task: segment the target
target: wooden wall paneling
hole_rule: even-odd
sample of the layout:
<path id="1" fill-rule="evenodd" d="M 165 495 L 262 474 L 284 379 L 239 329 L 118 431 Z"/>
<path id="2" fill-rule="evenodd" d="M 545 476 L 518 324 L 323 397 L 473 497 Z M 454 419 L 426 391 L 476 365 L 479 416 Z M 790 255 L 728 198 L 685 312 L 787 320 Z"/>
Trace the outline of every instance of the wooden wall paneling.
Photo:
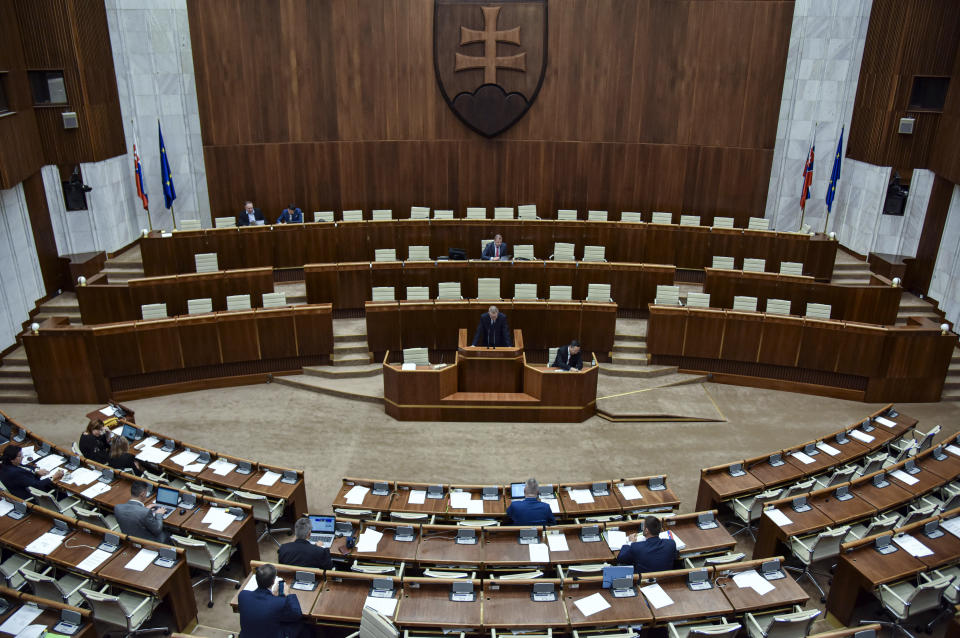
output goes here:
<path id="1" fill-rule="evenodd" d="M 396 299 L 400 300 L 405 298 L 405 292 L 403 278 L 403 270 L 400 262 L 370 262 L 369 267 L 369 282 L 371 287 L 390 286 L 394 288 Z"/>
<path id="2" fill-rule="evenodd" d="M 365 301 L 372 300 L 372 283 L 371 262 L 339 263 L 337 276 L 338 300 L 342 309 L 350 309 L 363 308 Z"/>
<path id="3" fill-rule="evenodd" d="M 644 256 L 644 261 L 651 263 L 677 264 L 675 241 L 681 237 L 686 238 L 686 233 L 680 232 L 675 232 L 673 226 L 655 224 L 651 224 L 646 227 L 647 243 L 647 249 Z"/>
<path id="4" fill-rule="evenodd" d="M 955 183 L 960 183 L 960 155 L 956 154 L 956 149 L 960 143 L 960 82 L 951 81 L 944 107 L 937 129 L 937 135 L 932 145 L 929 160 L 929 168 L 939 176 Z M 952 78 L 960 78 L 960 50 L 954 57 L 953 69 L 950 74 Z"/>
<path id="5" fill-rule="evenodd" d="M 711 264 L 713 256 L 724 256 L 734 258 L 734 268 L 742 268 L 744 254 L 743 243 L 743 229 L 724 229 L 712 228 L 710 233 L 709 252 L 708 257 Z"/>
<path id="6" fill-rule="evenodd" d="M 260 346 L 260 359 L 279 359 L 296 357 L 298 353 L 297 334 L 294 311 L 288 308 L 262 309 L 257 310 L 255 315 L 258 338 Z"/>
<path id="7" fill-rule="evenodd" d="M 578 262 L 546 262 L 544 265 L 544 275 L 539 293 L 545 299 L 550 298 L 549 289 L 551 285 L 565 285 L 573 287 L 576 285 L 578 265 Z"/>
<path id="8" fill-rule="evenodd" d="M 131 280 L 129 287 L 129 292 L 133 310 L 137 320 L 142 318 L 142 306 L 147 304 L 166 303 L 167 315 L 171 317 L 187 313 L 186 301 L 180 288 L 177 284 L 177 275 L 168 276 L 139 280 Z"/>
<path id="9" fill-rule="evenodd" d="M 462 328 L 467 329 L 467 341 L 471 343 L 481 315 L 487 311 L 487 305 L 474 302 L 454 301 L 438 301 L 434 303 L 435 321 L 436 345 L 439 350 L 454 351 L 458 348 L 458 331 Z M 508 314 L 508 322 L 511 328 L 514 328 L 514 318 Z"/>
<path id="10" fill-rule="evenodd" d="M 274 263 L 274 238 L 271 233 L 260 232 L 258 227 L 242 227 L 237 229 L 237 240 L 241 251 L 239 256 L 243 263 L 237 268 L 251 268 L 268 266 L 272 267 Z"/>
<path id="11" fill-rule="evenodd" d="M 903 284 L 906 289 L 918 295 L 925 296 L 929 288 L 937 258 L 955 184 L 935 174 L 915 258 L 905 258 L 906 268 Z"/>
<path id="12" fill-rule="evenodd" d="M 226 310 L 225 278 L 229 276 L 233 271 L 228 272 L 183 274 L 176 277 L 176 284 L 180 288 L 183 305 L 183 314 L 189 314 L 189 300 L 210 298 L 214 312 Z"/>
<path id="13" fill-rule="evenodd" d="M 700 311 L 689 313 L 686 320 L 684 340 L 681 354 L 686 357 L 701 358 L 718 358 L 723 344 L 726 323 L 723 311 Z"/>
<path id="14" fill-rule="evenodd" d="M 436 349 L 436 321 L 433 301 L 405 303 L 399 317 L 400 323 L 399 328 L 402 348 L 426 347 L 431 350 Z"/>
<path id="15" fill-rule="evenodd" d="M 310 264 L 305 266 L 305 285 L 308 304 L 330 303 L 339 308 L 339 287 L 338 264 Z"/>
<path id="16" fill-rule="evenodd" d="M 836 371 L 840 348 L 845 336 L 842 323 L 811 319 L 804 319 L 804 326 L 802 339 L 796 365 L 802 368 L 830 371 Z"/>
<path id="17" fill-rule="evenodd" d="M 318 307 L 305 307 L 301 306 L 293 308 L 296 325 L 298 352 L 299 356 L 322 357 L 329 358 L 333 351 L 333 341 L 332 312 L 329 304 Z"/>
<path id="18" fill-rule="evenodd" d="M 357 222 L 343 222 L 337 224 L 336 239 L 336 261 L 344 262 L 372 261 L 373 251 L 377 248 L 382 248 L 382 246 L 369 246 L 366 224 Z M 366 210 L 364 214 L 370 214 Z"/>
<path id="19" fill-rule="evenodd" d="M 867 377 L 874 376 L 878 370 L 883 369 L 884 342 L 887 338 L 888 332 L 885 328 L 878 326 L 859 325 L 847 324 L 843 331 L 843 338 L 838 345 L 838 364 L 835 372 Z"/>
<path id="20" fill-rule="evenodd" d="M 742 312 L 727 311 L 722 338 L 722 344 L 719 350 L 719 358 L 753 363 L 757 361 L 764 334 L 764 318 L 763 314 Z M 713 334 L 714 340 L 721 336 Z"/>
<path id="21" fill-rule="evenodd" d="M 705 278 L 702 291 L 710 295 L 710 306 L 716 308 L 733 308 L 733 297 L 738 294 L 740 275 L 741 271 L 727 271 L 709 268 L 705 270 Z"/>
<path id="22" fill-rule="evenodd" d="M 185 368 L 211 366 L 223 363 L 218 325 L 218 318 L 216 314 L 205 314 L 196 316 L 182 317 L 177 318 L 177 329 Z"/>
<path id="23" fill-rule="evenodd" d="M 763 323 L 763 330 L 761 343 L 758 355 L 758 363 L 782 366 L 797 366 L 798 355 L 804 336 L 804 320 L 799 317 L 776 317 L 767 315 Z"/>
<path id="24" fill-rule="evenodd" d="M 94 403 L 106 400 L 109 391 L 100 364 L 99 355 L 93 343 L 89 343 L 89 333 L 82 330 L 59 330 L 46 332 L 42 324 L 40 335 L 24 333 L 23 341 L 39 401 L 43 403 Z"/>
<path id="25" fill-rule="evenodd" d="M 96 348 L 99 353 L 104 375 L 108 377 L 126 376 L 139 374 L 144 371 L 136 332 L 130 330 L 128 325 L 120 324 L 117 325 L 92 326 L 90 332 Z"/>
<path id="26" fill-rule="evenodd" d="M 402 271 L 403 275 L 402 279 L 403 291 L 399 294 L 398 298 L 406 298 L 406 288 L 411 286 L 428 287 L 430 299 L 436 299 L 438 293 L 437 282 L 438 269 L 436 263 L 438 262 L 408 262 L 404 263 Z"/>
<path id="27" fill-rule="evenodd" d="M 366 328 L 368 345 L 376 360 L 382 358 L 382 354 L 388 350 L 394 353 L 398 352 L 403 348 L 399 328 L 400 324 L 399 305 L 393 302 L 366 303 L 365 312 Z"/>
<path id="28" fill-rule="evenodd" d="M 580 317 L 580 334 L 579 339 L 585 352 L 584 359 L 586 363 L 588 359 L 588 353 L 592 352 L 596 354 L 598 361 L 609 362 L 611 353 L 613 349 L 616 330 L 616 322 L 617 310 L 615 305 L 589 302 L 583 302 Z M 568 344 L 570 339 L 557 343 L 558 346 Z"/>
<path id="29" fill-rule="evenodd" d="M 620 305 L 625 306 L 629 303 L 635 303 L 639 296 L 640 283 L 643 278 L 642 266 L 625 264 L 580 262 L 576 270 L 575 281 L 573 288 L 573 295 L 575 299 L 585 300 L 591 283 L 602 284 L 611 284 L 611 296 L 618 295 Z"/>
<path id="30" fill-rule="evenodd" d="M 145 237 L 140 240 L 140 247 L 145 276 L 158 276 L 180 272 L 176 258 L 176 254 L 179 243 L 168 238 L 162 238 L 158 236 Z"/>
<path id="31" fill-rule="evenodd" d="M 4 142 L 0 147 L 0 189 L 9 189 L 38 172 L 44 163 L 39 133 L 32 105 L 32 95 L 27 75 L 19 25 L 16 14 L 16 5 L 11 2 L 0 3 L 0 70 L 6 71 L 5 90 L 11 112 L 0 118 L 0 137 Z M 30 210 L 32 216 L 35 208 L 31 205 Z M 44 196 L 44 210 L 46 205 Z"/>
<path id="32" fill-rule="evenodd" d="M 682 352 L 686 331 L 686 325 L 689 312 L 684 308 L 676 308 L 660 306 L 654 306 L 650 308 L 651 318 L 648 323 L 647 344 L 648 350 L 652 355 L 663 354 L 674 354 Z M 656 321 L 652 320 L 656 315 Z"/>
<path id="33" fill-rule="evenodd" d="M 568 343 L 570 339 L 576 338 L 574 334 L 579 335 L 579 326 L 576 326 L 576 333 L 570 335 L 571 326 L 566 325 L 567 331 L 566 341 L 554 341 L 553 330 L 550 335 L 540 329 L 545 326 L 552 325 L 555 329 L 560 320 L 559 316 L 551 316 L 549 307 L 544 302 L 514 301 L 508 314 L 508 322 L 511 330 L 522 330 L 525 350 L 539 350 Z M 468 340 L 472 339 L 480 318 L 486 309 L 476 308 L 476 312 L 472 324 L 468 326 Z"/>
<path id="34" fill-rule="evenodd" d="M 184 365 L 181 345 L 179 340 L 178 319 L 171 319 L 161 320 L 138 321 L 135 325 L 135 333 L 144 373 L 156 372 L 182 369 Z"/>
<path id="35" fill-rule="evenodd" d="M 465 299 L 475 299 L 477 295 L 477 282 L 475 276 L 466 276 L 471 270 L 469 263 L 461 261 L 439 261 L 437 264 L 437 284 L 447 282 L 461 282 L 461 296 Z"/>
<path id="36" fill-rule="evenodd" d="M 674 231 L 683 239 L 675 243 L 675 254 L 676 262 L 660 262 L 664 263 L 675 263 L 686 268 L 703 268 L 711 266 L 713 260 L 709 258 L 710 232 L 709 227 L 683 227 L 677 226 Z"/>
<path id="37" fill-rule="evenodd" d="M 76 286 L 76 292 L 81 314 L 81 319 L 84 325 L 100 324 L 121 321 L 132 321 L 140 318 L 139 306 L 134 307 L 131 297 L 129 287 L 125 285 L 114 284 L 98 285 L 88 280 L 88 286 Z"/>
<path id="38" fill-rule="evenodd" d="M 222 312 L 217 314 L 217 325 L 221 347 L 222 358 L 224 363 L 231 363 L 257 360 L 261 358 L 260 350 L 259 335 L 255 319 L 255 311 Z"/>

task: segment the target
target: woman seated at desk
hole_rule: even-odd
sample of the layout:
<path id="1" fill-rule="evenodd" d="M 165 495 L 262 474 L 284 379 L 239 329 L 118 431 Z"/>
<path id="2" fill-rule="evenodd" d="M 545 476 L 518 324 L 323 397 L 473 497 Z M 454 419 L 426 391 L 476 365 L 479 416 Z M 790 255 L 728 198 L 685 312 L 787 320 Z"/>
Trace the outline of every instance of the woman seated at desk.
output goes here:
<path id="1" fill-rule="evenodd" d="M 86 458 L 102 464 L 107 464 L 110 456 L 110 440 L 111 434 L 104 424 L 101 420 L 90 420 L 85 431 L 80 437 L 78 446 L 81 454 Z"/>
<path id="2" fill-rule="evenodd" d="M 116 436 L 110 447 L 109 466 L 113 468 L 134 473 L 137 477 L 142 475 L 142 469 L 134 454 L 131 453 L 129 443 L 125 436 Z"/>

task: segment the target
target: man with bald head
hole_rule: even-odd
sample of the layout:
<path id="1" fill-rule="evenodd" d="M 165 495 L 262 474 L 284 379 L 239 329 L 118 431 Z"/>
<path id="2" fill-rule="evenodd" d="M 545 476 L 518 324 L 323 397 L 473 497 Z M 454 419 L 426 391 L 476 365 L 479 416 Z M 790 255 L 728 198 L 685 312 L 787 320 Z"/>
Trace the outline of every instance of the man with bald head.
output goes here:
<path id="1" fill-rule="evenodd" d="M 511 332 L 505 314 L 499 312 L 496 306 L 490 306 L 487 313 L 481 315 L 473 340 L 472 345 L 486 347 L 509 347 L 513 345 Z"/>

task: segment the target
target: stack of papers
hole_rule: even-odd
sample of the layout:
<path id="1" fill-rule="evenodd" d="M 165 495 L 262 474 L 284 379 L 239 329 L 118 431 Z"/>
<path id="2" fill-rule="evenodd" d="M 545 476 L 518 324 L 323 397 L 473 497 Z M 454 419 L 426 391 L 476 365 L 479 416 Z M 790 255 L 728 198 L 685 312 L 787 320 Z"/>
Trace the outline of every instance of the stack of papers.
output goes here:
<path id="1" fill-rule="evenodd" d="M 19 634 L 30 625 L 31 622 L 41 615 L 43 610 L 37 606 L 30 604 L 24 604 L 5 621 L 0 627 L 0 631 L 15 636 Z"/>
<path id="2" fill-rule="evenodd" d="M 92 552 L 82 561 L 75 566 L 82 571 L 91 572 L 113 555 L 109 552 L 97 549 Z"/>
<path id="3" fill-rule="evenodd" d="M 674 604 L 674 602 L 658 583 L 643 587 L 641 587 L 640 590 L 651 605 L 656 609 Z"/>
<path id="4" fill-rule="evenodd" d="M 6 516 L 6 514 L 10 512 L 13 508 L 13 503 L 5 500 L 0 500 L 0 517 Z"/>
<path id="5" fill-rule="evenodd" d="M 345 494 L 345 499 L 347 504 L 356 505 L 362 504 L 363 501 L 370 488 L 365 486 L 355 485 Z"/>
<path id="6" fill-rule="evenodd" d="M 377 550 L 378 543 L 384 534 L 373 528 L 367 528 L 357 537 L 356 550 L 358 553 L 373 552 Z"/>
<path id="7" fill-rule="evenodd" d="M 826 443 L 821 441 L 816 444 L 817 448 L 826 453 L 832 456 L 840 455 L 840 451 Z"/>
<path id="8" fill-rule="evenodd" d="M 60 535 L 47 532 L 37 538 L 25 547 L 26 552 L 43 555 L 48 554 L 58 547 L 63 541 L 65 536 Z"/>
<path id="9" fill-rule="evenodd" d="M 797 451 L 790 454 L 790 455 L 805 464 L 811 464 L 815 463 L 815 459 L 805 453 L 801 451 Z"/>
<path id="10" fill-rule="evenodd" d="M 110 491 L 111 487 L 110 485 L 100 482 L 93 483 L 93 485 L 81 492 L 81 496 L 88 499 L 93 499 L 106 492 Z"/>
<path id="11" fill-rule="evenodd" d="M 365 600 L 364 607 L 369 607 L 388 618 L 392 618 L 397 605 L 398 599 L 394 598 L 380 598 L 368 596 Z"/>
<path id="12" fill-rule="evenodd" d="M 212 530 L 222 532 L 232 523 L 236 520 L 234 516 L 230 514 L 227 508 L 211 507 L 202 519 L 202 523 L 207 525 Z"/>
<path id="13" fill-rule="evenodd" d="M 272 486 L 281 478 L 281 474 L 268 470 L 266 470 L 262 476 L 258 479 L 257 484 L 267 486 Z"/>
<path id="14" fill-rule="evenodd" d="M 35 447 L 32 445 L 23 447 L 21 451 L 22 457 L 22 464 L 26 465 L 31 463 L 39 457 L 39 455 L 35 453 Z"/>
<path id="15" fill-rule="evenodd" d="M 783 512 L 776 508 L 772 508 L 765 510 L 765 514 L 778 526 L 781 527 L 793 524 L 793 521 L 786 516 Z"/>
<path id="16" fill-rule="evenodd" d="M 171 461 L 181 466 L 186 466 L 194 462 L 199 457 L 199 453 L 185 450 L 176 455 L 171 458 Z"/>
<path id="17" fill-rule="evenodd" d="M 639 491 L 635 485 L 618 485 L 617 488 L 620 492 L 624 499 L 629 500 L 633 500 L 642 499 L 642 495 Z"/>
<path id="18" fill-rule="evenodd" d="M 741 588 L 751 587 L 759 595 L 764 595 L 769 592 L 774 590 L 775 586 L 765 579 L 755 570 L 744 571 L 733 576 L 733 581 Z"/>
<path id="19" fill-rule="evenodd" d="M 426 490 L 410 490 L 408 497 L 408 504 L 424 504 L 426 496 Z"/>
<path id="20" fill-rule="evenodd" d="M 418 368 L 417 367 L 416 363 L 403 363 L 401 367 L 401 370 L 406 371 L 412 370 L 416 370 Z"/>
<path id="21" fill-rule="evenodd" d="M 620 530 L 614 530 L 608 528 L 605 532 L 607 542 L 610 549 L 615 552 L 619 552 L 619 551 L 623 545 L 628 544 L 628 535 L 624 532 Z"/>
<path id="22" fill-rule="evenodd" d="M 50 454 L 35 463 L 36 468 L 49 472 L 58 467 L 66 462 L 65 458 L 56 454 Z"/>
<path id="23" fill-rule="evenodd" d="M 530 559 L 531 563 L 549 563 L 550 559 L 548 546 L 543 543 L 528 544 Z"/>
<path id="24" fill-rule="evenodd" d="M 922 557 L 934 554 L 932 550 L 914 537 L 907 534 L 898 534 L 893 536 L 893 542 L 901 547 L 914 557 Z"/>
<path id="25" fill-rule="evenodd" d="M 593 495 L 589 489 L 576 489 L 568 488 L 568 493 L 571 499 L 578 504 L 589 504 L 595 502 Z"/>
<path id="26" fill-rule="evenodd" d="M 158 447 L 145 447 L 137 454 L 135 458 L 148 463 L 159 464 L 166 460 L 173 452 L 167 452 Z"/>
<path id="27" fill-rule="evenodd" d="M 960 448 L 954 445 L 950 444 L 945 447 L 946 451 L 956 456 L 960 456 Z"/>
<path id="28" fill-rule="evenodd" d="M 566 537 L 563 533 L 547 533 L 546 536 L 550 551 L 555 552 L 569 551 L 569 547 L 567 542 Z"/>
<path id="29" fill-rule="evenodd" d="M 147 549 L 141 549 L 125 566 L 126 569 L 143 572 L 159 554 L 155 551 Z"/>
<path id="30" fill-rule="evenodd" d="M 874 418 L 874 421 L 889 428 L 892 428 L 896 426 L 896 423 L 893 421 L 881 416 L 879 416 Z"/>
<path id="31" fill-rule="evenodd" d="M 202 472 L 206 466 L 205 464 L 201 463 L 197 463 L 193 464 L 189 464 L 184 466 L 184 472 L 197 473 Z"/>
<path id="32" fill-rule="evenodd" d="M 472 493 L 460 491 L 451 491 L 449 495 L 450 508 L 455 509 L 466 509 L 472 498 Z"/>
<path id="33" fill-rule="evenodd" d="M 919 479 L 914 477 L 900 469 L 890 472 L 890 476 L 891 476 L 904 483 L 907 485 L 913 485 L 919 482 Z"/>
<path id="34" fill-rule="evenodd" d="M 115 416 L 116 412 L 116 408 L 113 406 L 107 406 L 99 410 L 104 416 Z"/>
<path id="35" fill-rule="evenodd" d="M 80 467 L 72 471 L 69 481 L 64 479 L 64 483 L 80 486 L 84 486 L 89 484 L 96 480 L 100 477 L 101 473 L 100 471 L 84 467 Z"/>
<path id="36" fill-rule="evenodd" d="M 668 531 L 663 531 L 658 535 L 662 539 L 672 539 L 675 543 L 678 551 L 682 551 L 686 546 L 684 542 L 673 531 L 667 530 Z"/>
<path id="37" fill-rule="evenodd" d="M 611 607 L 611 606 L 599 592 L 573 602 L 582 614 L 586 617 L 590 616 Z"/>
<path id="38" fill-rule="evenodd" d="M 50 636 L 51 638 L 55 636 L 60 636 L 60 634 L 47 633 L 47 624 L 31 624 L 23 629 L 18 633 L 17 633 L 15 638 L 42 638 L 45 636 Z"/>
<path id="39" fill-rule="evenodd" d="M 210 464 L 210 468 L 217 476 L 225 476 L 234 470 L 238 465 L 222 458 L 219 458 Z"/>
<path id="40" fill-rule="evenodd" d="M 152 447 L 159 442 L 158 437 L 152 435 L 139 442 L 132 446 L 137 449 L 142 449 L 146 447 Z"/>
<path id="41" fill-rule="evenodd" d="M 855 429 L 849 432 L 850 436 L 860 441 L 866 443 L 870 443 L 876 438 L 859 430 Z"/>
<path id="42" fill-rule="evenodd" d="M 558 502 L 556 498 L 545 498 L 541 497 L 540 501 L 545 503 L 549 505 L 551 512 L 555 514 L 559 513 L 559 506 Z"/>

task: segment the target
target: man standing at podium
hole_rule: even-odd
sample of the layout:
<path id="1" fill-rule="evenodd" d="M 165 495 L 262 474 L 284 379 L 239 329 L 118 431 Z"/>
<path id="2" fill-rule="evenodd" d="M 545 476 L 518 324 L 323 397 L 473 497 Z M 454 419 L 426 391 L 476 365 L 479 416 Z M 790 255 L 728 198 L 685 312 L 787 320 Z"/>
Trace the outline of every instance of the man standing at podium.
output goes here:
<path id="1" fill-rule="evenodd" d="M 505 314 L 500 313 L 496 306 L 490 306 L 487 313 L 481 315 L 471 346 L 494 347 L 509 347 L 513 346 L 512 337 Z"/>

